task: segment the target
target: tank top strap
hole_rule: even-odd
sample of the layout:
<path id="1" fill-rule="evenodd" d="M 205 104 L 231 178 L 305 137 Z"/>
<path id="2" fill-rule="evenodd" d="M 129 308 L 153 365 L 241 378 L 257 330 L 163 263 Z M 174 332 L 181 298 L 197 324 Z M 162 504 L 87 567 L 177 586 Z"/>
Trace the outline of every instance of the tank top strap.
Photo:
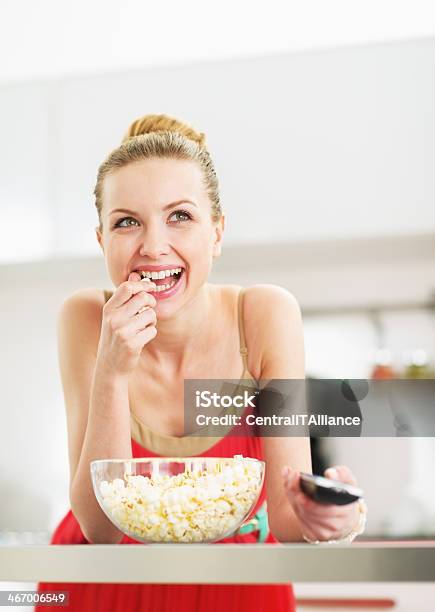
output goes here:
<path id="1" fill-rule="evenodd" d="M 247 360 L 248 350 L 246 345 L 245 334 L 243 316 L 243 311 L 244 295 L 245 289 L 243 288 L 239 291 L 238 300 L 238 327 L 239 331 L 240 353 L 242 357 L 244 366 L 245 373 L 248 369 Z"/>

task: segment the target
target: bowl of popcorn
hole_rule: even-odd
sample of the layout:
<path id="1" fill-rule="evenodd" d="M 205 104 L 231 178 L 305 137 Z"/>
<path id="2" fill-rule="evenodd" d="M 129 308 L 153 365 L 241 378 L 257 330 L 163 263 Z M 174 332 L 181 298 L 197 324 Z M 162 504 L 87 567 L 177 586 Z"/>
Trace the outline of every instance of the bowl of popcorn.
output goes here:
<path id="1" fill-rule="evenodd" d="M 145 543 L 205 543 L 214 542 L 230 536 L 237 530 L 250 514 L 260 494 L 264 480 L 265 462 L 255 459 L 236 455 L 232 458 L 194 457 L 182 458 L 148 458 L 125 460 L 98 460 L 91 462 L 91 473 L 94 492 L 103 511 L 117 528 L 129 537 Z"/>

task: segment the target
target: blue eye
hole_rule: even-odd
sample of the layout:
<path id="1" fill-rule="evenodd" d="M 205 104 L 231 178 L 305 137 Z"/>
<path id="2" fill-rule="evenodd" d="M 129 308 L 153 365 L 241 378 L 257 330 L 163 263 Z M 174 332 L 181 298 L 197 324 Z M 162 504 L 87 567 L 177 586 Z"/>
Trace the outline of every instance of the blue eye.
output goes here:
<path id="1" fill-rule="evenodd" d="M 171 214 L 170 219 L 174 216 L 176 215 L 178 217 L 175 222 L 177 223 L 186 221 L 191 220 L 191 217 L 189 213 L 183 210 L 178 210 Z"/>
<path id="2" fill-rule="evenodd" d="M 129 227 L 130 225 L 131 224 L 125 225 L 121 225 L 124 221 L 131 220 L 136 222 L 136 220 L 134 218 L 130 217 L 124 217 L 116 222 L 114 226 L 115 228 L 120 227 Z"/>

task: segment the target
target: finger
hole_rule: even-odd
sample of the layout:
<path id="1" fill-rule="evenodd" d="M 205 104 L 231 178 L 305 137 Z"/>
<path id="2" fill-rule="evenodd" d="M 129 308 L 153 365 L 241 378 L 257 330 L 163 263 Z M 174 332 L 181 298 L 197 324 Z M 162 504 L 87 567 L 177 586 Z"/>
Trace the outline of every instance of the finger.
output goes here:
<path id="1" fill-rule="evenodd" d="M 294 490 L 291 486 L 291 485 L 285 483 L 284 486 L 284 490 L 287 497 L 292 504 L 296 504 L 296 500 L 298 493 L 298 492 Z"/>
<path id="2" fill-rule="evenodd" d="M 324 528 L 316 527 L 315 530 L 311 529 L 305 524 L 302 528 L 302 533 L 306 536 L 313 541 L 327 541 L 332 539 L 336 539 L 335 537 L 335 533 L 328 530 Z"/>
<path id="3" fill-rule="evenodd" d="M 141 313 L 134 316 L 131 320 L 124 328 L 131 333 L 138 333 L 142 331 L 149 326 L 155 326 L 157 321 L 156 313 L 152 308 L 148 308 L 148 309 Z"/>
<path id="4" fill-rule="evenodd" d="M 288 499 L 292 505 L 294 509 L 300 512 L 306 512 L 305 500 L 310 501 L 308 497 L 303 493 L 299 487 L 298 481 L 299 481 L 298 474 L 293 474 L 293 476 L 288 478 L 284 483 L 284 489 L 286 493 Z"/>
<path id="5" fill-rule="evenodd" d="M 338 533 L 340 528 L 343 523 L 343 519 L 328 517 L 319 517 L 307 512 L 296 502 L 293 506 L 294 512 L 303 528 L 304 533 L 313 539 L 320 539 L 319 530 L 333 534 Z"/>
<path id="6" fill-rule="evenodd" d="M 328 532 L 330 535 L 327 537 L 333 537 L 334 534 L 340 533 L 340 521 L 334 521 L 318 520 L 310 517 L 305 517 L 299 520 L 303 525 L 313 533 L 315 533 L 317 538 L 320 539 L 319 534 L 320 530 Z"/>
<path id="7" fill-rule="evenodd" d="M 301 490 L 300 485 L 300 473 L 286 465 L 281 472 L 284 478 L 284 487 L 289 501 L 294 505 L 298 507 L 298 511 L 305 513 L 312 512 L 314 516 L 318 517 L 322 519 L 327 518 L 334 518 L 341 519 L 347 516 L 347 512 L 340 506 L 331 504 L 322 504 L 312 499 Z"/>
<path id="8" fill-rule="evenodd" d="M 141 281 L 141 277 L 139 273 L 137 272 L 132 272 L 129 274 L 128 281 Z"/>
<path id="9" fill-rule="evenodd" d="M 325 470 L 324 475 L 328 478 L 349 484 L 353 485 L 357 485 L 356 479 L 352 472 L 348 467 L 343 465 L 335 466 L 329 468 Z"/>
<path id="10" fill-rule="evenodd" d="M 135 316 L 136 321 L 137 320 L 138 329 L 137 333 L 139 333 L 148 327 L 152 326 L 156 327 L 157 319 L 156 312 L 152 309 L 147 309 L 147 310 Z"/>
<path id="11" fill-rule="evenodd" d="M 307 524 L 303 519 L 299 518 L 300 525 L 302 533 L 310 539 L 315 540 L 319 539 L 317 535 L 313 530 L 311 524 Z"/>
<path id="12" fill-rule="evenodd" d="M 138 346 L 143 346 L 149 342 L 151 340 L 157 335 L 157 328 L 153 325 L 148 325 L 146 328 L 136 334 L 138 335 L 135 336 L 135 340 L 138 344 Z"/>
<path id="13" fill-rule="evenodd" d="M 285 466 L 282 470 L 282 474 L 284 479 L 284 484 L 288 492 L 293 494 L 297 494 L 300 490 L 300 484 L 299 486 L 300 476 L 298 470 L 294 470 L 289 466 Z"/>
<path id="14" fill-rule="evenodd" d="M 140 286 L 139 291 L 131 295 L 129 299 L 121 305 L 124 313 L 131 317 L 135 315 L 142 307 L 147 306 L 154 308 L 157 302 L 155 297 L 152 294 L 148 285 L 145 287 Z M 141 285 L 141 282 L 136 284 Z"/>
<path id="15" fill-rule="evenodd" d="M 144 306 L 138 310 L 137 314 L 140 314 L 146 310 L 150 308 L 150 306 L 146 305 Z"/>
<path id="16" fill-rule="evenodd" d="M 296 497 L 296 502 L 303 513 L 319 520 L 345 520 L 348 516 L 348 512 L 342 510 L 340 506 L 328 504 L 321 504 L 309 498 L 302 493 Z"/>
<path id="17" fill-rule="evenodd" d="M 156 287 L 155 283 L 150 282 L 132 281 L 126 281 L 119 286 L 116 290 L 113 295 L 107 303 L 114 308 L 119 308 L 125 303 L 133 296 L 141 292 L 148 293 L 153 291 Z"/>
<path id="18" fill-rule="evenodd" d="M 129 317 L 134 317 L 138 313 L 145 307 L 151 308 L 155 308 L 157 302 L 154 296 L 147 292 L 140 292 L 134 296 L 127 302 L 123 306 L 123 313 Z"/>
<path id="19" fill-rule="evenodd" d="M 316 501 L 312 499 L 303 492 L 299 492 L 296 497 L 298 504 L 307 512 L 311 512 L 320 516 L 329 515 L 335 511 L 336 506 L 329 504 L 323 504 Z"/>
<path id="20" fill-rule="evenodd" d="M 300 523 L 303 528 L 303 532 L 313 539 L 323 539 L 334 538 L 337 534 L 341 533 L 343 522 L 339 520 L 329 519 L 331 520 L 321 520 L 310 515 L 303 515 L 298 517 Z M 309 533 L 313 534 L 310 536 Z"/>

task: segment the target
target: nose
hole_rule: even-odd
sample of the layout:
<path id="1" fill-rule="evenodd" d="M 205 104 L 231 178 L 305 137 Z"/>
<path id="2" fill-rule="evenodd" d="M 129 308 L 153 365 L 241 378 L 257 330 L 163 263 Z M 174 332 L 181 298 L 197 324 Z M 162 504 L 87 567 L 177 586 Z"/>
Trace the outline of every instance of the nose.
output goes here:
<path id="1" fill-rule="evenodd" d="M 140 252 L 140 256 L 147 256 L 153 259 L 158 259 L 163 255 L 167 255 L 170 249 L 166 235 L 165 228 L 160 227 L 156 224 L 148 225 L 144 230 Z"/>

